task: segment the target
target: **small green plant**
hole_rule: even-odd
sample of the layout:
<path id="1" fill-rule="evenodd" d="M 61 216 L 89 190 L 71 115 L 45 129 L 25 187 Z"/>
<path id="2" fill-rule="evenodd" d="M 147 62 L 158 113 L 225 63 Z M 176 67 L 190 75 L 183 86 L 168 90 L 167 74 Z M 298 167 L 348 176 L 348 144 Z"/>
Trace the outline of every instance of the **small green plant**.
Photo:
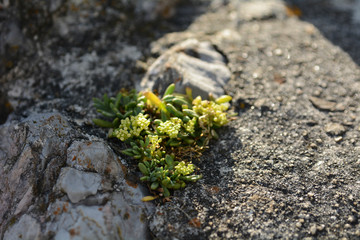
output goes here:
<path id="1" fill-rule="evenodd" d="M 108 119 L 93 119 L 95 124 L 102 127 L 110 128 L 109 137 L 113 137 L 128 144 L 129 148 L 121 152 L 137 160 L 139 169 L 143 175 L 140 180 L 146 182 L 153 193 L 158 196 L 169 197 L 170 191 L 184 188 L 187 183 L 199 180 L 203 176 L 194 173 L 198 170 L 191 161 L 194 156 L 198 156 L 208 144 L 210 139 L 218 137 L 216 129 L 226 124 L 229 120 L 227 112 L 231 98 L 228 94 L 213 100 L 202 100 L 200 96 L 193 98 L 191 89 L 187 88 L 185 94 L 174 93 L 175 84 L 170 84 L 161 98 L 151 92 L 145 92 L 125 91 L 119 92 L 115 98 L 110 98 L 105 94 L 102 100 L 95 98 L 93 99 L 96 110 Z"/>

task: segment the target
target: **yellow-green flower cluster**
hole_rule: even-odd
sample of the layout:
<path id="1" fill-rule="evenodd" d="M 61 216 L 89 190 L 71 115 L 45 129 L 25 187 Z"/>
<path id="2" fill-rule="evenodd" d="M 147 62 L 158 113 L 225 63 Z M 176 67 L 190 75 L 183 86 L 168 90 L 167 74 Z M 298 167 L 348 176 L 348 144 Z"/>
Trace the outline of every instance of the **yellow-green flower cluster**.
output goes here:
<path id="1" fill-rule="evenodd" d="M 134 136 L 139 136 L 142 130 L 147 130 L 150 123 L 150 122 L 146 117 L 146 116 L 141 113 L 136 116 L 132 116 L 125 119 L 121 120 L 121 123 L 119 127 L 113 131 L 112 135 L 116 137 L 122 141 L 124 141 Z"/>
<path id="2" fill-rule="evenodd" d="M 190 134 L 194 133 L 195 129 L 196 119 L 195 117 L 193 118 L 189 121 L 187 123 L 183 124 L 183 126 L 187 132 L 192 133 Z"/>
<path id="3" fill-rule="evenodd" d="M 216 123 L 221 126 L 226 124 L 228 122 L 226 110 L 228 109 L 229 105 L 230 104 L 226 103 L 218 104 L 212 101 L 204 100 L 203 101 L 199 95 L 198 97 L 193 100 L 193 109 L 196 113 L 200 115 L 199 122 L 205 125 L 211 125 L 213 121 L 215 123 Z"/>
<path id="4" fill-rule="evenodd" d="M 174 117 L 164 122 L 160 123 L 160 124 L 157 129 L 162 133 L 168 134 L 167 135 L 171 138 L 176 138 L 180 130 L 181 126 L 182 120 L 176 117 Z"/>
<path id="5" fill-rule="evenodd" d="M 186 163 L 183 161 L 182 161 L 177 165 L 175 167 L 177 173 L 182 175 L 185 176 L 191 174 L 194 170 L 195 167 L 194 166 L 192 163 Z"/>
<path id="6" fill-rule="evenodd" d="M 150 149 L 152 156 L 156 150 L 161 146 L 159 145 L 162 140 L 163 139 L 158 137 L 160 136 L 156 135 L 150 135 L 148 136 L 150 144 L 149 150 Z"/>

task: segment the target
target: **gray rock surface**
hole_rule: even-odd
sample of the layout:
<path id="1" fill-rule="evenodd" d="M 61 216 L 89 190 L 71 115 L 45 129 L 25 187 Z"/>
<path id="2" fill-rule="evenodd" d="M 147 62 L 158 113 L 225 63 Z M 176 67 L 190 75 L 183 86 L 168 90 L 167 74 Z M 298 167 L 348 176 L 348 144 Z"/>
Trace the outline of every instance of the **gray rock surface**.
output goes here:
<path id="1" fill-rule="evenodd" d="M 212 93 L 216 98 L 224 94 L 223 88 L 230 79 L 231 74 L 225 63 L 224 57 L 214 49 L 210 42 L 200 42 L 196 39 L 189 39 L 174 46 L 160 56 L 149 68 L 146 74 L 140 84 L 141 89 L 158 90 L 159 93 L 163 93 L 169 84 L 176 82 L 176 90 L 181 93 L 185 93 L 186 87 L 190 87 L 193 91 L 194 96 L 200 95 L 204 99 L 208 98 L 209 93 Z"/>
<path id="2" fill-rule="evenodd" d="M 0 234 L 3 239 L 48 239 L 52 237 L 56 239 L 70 239 L 74 237 L 78 239 L 148 239 L 147 215 L 151 213 L 153 208 L 152 204 L 142 202 L 141 198 L 147 194 L 146 189 L 126 179 L 127 172 L 121 161 L 105 142 L 94 137 L 87 137 L 77 130 L 73 128 L 71 123 L 62 115 L 58 113 L 48 113 L 46 114 L 33 114 L 20 122 L 16 121 L 0 126 L 1 136 L 7 136 L 0 139 L 0 183 L 1 187 L 0 206 L 1 225 Z"/>
<path id="3" fill-rule="evenodd" d="M 41 234 L 40 225 L 35 219 L 30 216 L 25 214 L 20 219 L 11 229 L 11 230 L 5 233 L 4 239 L 12 239 L 10 240 L 23 239 L 28 240 L 32 239 L 37 240 L 41 239 Z"/>
<path id="4" fill-rule="evenodd" d="M 0 238 L 12 239 L 20 236 L 24 239 L 119 239 L 120 234 L 125 239 L 272 239 L 360 239 L 360 167 L 360 68 L 360 29 L 347 8 L 337 8 L 325 1 L 319 0 L 285 1 L 301 9 L 301 17 L 289 16 L 283 2 L 274 0 L 260 11 L 255 10 L 250 17 L 243 14 L 239 6 L 259 6 L 262 1 L 184 1 L 168 12 L 175 16 L 168 21 L 145 22 L 143 9 L 151 9 L 150 15 L 155 13 L 149 1 L 68 1 L 54 0 L 46 2 L 34 0 L 30 1 L 3 1 L 0 29 L 0 50 L 6 65 L 1 65 L 0 80 L 2 94 L 0 104 L 14 109 L 0 129 Z M 143 203 L 141 199 L 146 193 L 146 187 L 138 182 L 136 166 L 133 161 L 119 157 L 119 152 L 126 147 L 120 141 L 106 140 L 106 131 L 92 126 L 91 119 L 97 116 L 91 102 L 92 97 L 101 97 L 105 92 L 112 96 L 121 89 L 135 86 L 157 60 L 181 55 L 190 65 L 181 65 L 184 70 L 205 68 L 200 75 L 210 71 L 211 64 L 185 52 L 167 53 L 171 48 L 189 39 L 196 39 L 199 43 L 208 42 L 199 52 L 221 62 L 230 72 L 230 79 L 224 86 L 224 92 L 233 96 L 232 106 L 238 114 L 237 118 L 219 132 L 220 139 L 211 144 L 200 160 L 194 162 L 201 170 L 204 179 L 189 185 L 182 191 L 175 191 L 170 202 Z M 15 39 L 20 46 L 14 48 L 8 39 Z M 73 176 L 84 184 L 68 182 Z M 87 178 L 96 183 L 87 187 Z M 158 14 L 167 13 L 167 6 Z"/>
<path id="5" fill-rule="evenodd" d="M 72 203 L 76 203 L 84 199 L 90 195 L 95 195 L 100 188 L 101 182 L 101 175 L 94 173 L 85 173 L 75 169 L 71 168 L 62 168 L 58 181 L 59 187 L 63 192 L 65 192 Z"/>

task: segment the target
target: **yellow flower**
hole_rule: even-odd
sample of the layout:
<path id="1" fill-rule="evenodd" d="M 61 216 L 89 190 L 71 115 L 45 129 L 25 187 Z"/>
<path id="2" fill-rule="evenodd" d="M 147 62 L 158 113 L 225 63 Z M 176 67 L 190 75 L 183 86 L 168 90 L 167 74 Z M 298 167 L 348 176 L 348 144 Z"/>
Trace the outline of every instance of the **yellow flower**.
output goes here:
<path id="1" fill-rule="evenodd" d="M 141 113 L 136 116 L 132 116 L 125 119 L 122 119 L 119 128 L 115 129 L 112 134 L 115 138 L 116 137 L 122 141 L 124 141 L 134 136 L 139 136 L 142 130 L 147 130 L 150 123 L 150 122 L 146 117 L 146 116 Z"/>
<path id="2" fill-rule="evenodd" d="M 193 164 L 189 163 L 184 163 L 186 162 L 182 161 L 177 165 L 175 166 L 176 172 L 184 176 L 191 174 L 194 170 L 194 168 L 195 168 Z"/>
<path id="3" fill-rule="evenodd" d="M 162 133 L 168 134 L 167 135 L 171 138 L 176 138 L 180 130 L 181 126 L 182 120 L 176 117 L 174 117 L 164 122 L 160 123 L 160 124 L 157 129 Z"/>
<path id="4" fill-rule="evenodd" d="M 188 122 L 184 124 L 183 125 L 183 126 L 187 132 L 192 133 L 195 131 L 196 118 L 195 117 L 193 118 Z"/>
<path id="5" fill-rule="evenodd" d="M 212 126 L 212 123 L 216 123 L 221 126 L 226 124 L 228 122 L 226 110 L 228 109 L 229 105 L 228 103 L 223 103 L 217 104 L 216 102 L 205 100 L 201 100 L 201 97 L 198 97 L 193 100 L 193 109 L 200 117 L 199 116 L 199 121 L 200 125 L 207 126 L 209 125 Z"/>
<path id="6" fill-rule="evenodd" d="M 162 140 L 163 139 L 158 137 L 160 136 L 156 135 L 149 135 L 148 138 L 149 136 L 150 144 L 151 144 L 150 147 L 151 155 L 153 155 L 156 149 L 157 149 L 161 146 L 159 144 Z"/>

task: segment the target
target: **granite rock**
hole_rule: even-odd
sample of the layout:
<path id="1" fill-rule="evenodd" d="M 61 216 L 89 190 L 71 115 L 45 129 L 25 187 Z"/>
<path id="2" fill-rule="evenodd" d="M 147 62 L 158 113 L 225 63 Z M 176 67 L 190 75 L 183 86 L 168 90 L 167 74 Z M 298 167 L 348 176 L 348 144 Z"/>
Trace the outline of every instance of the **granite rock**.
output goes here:
<path id="1" fill-rule="evenodd" d="M 0 209 L 1 222 L 0 235 L 7 239 L 18 239 L 20 235 L 24 239 L 46 239 L 52 237 L 56 239 L 69 239 L 73 236 L 78 239 L 112 239 L 116 237 L 127 239 L 148 239 L 147 217 L 153 210 L 153 204 L 140 201 L 147 193 L 145 188 L 125 178 L 128 173 L 121 160 L 104 141 L 93 137 L 88 137 L 72 127 L 71 123 L 62 115 L 58 113 L 46 113 L 44 114 L 33 114 L 20 121 L 12 121 L 0 126 L 1 136 L 8 136 L 0 139 L 0 182 L 1 186 Z"/>
<path id="2" fill-rule="evenodd" d="M 17 223 L 13 226 L 12 226 L 11 230 L 7 231 L 4 236 L 4 239 L 15 240 L 19 239 L 30 240 L 40 240 L 41 238 L 41 232 L 40 225 L 37 221 L 37 220 L 30 216 L 31 215 L 24 214 Z"/>

